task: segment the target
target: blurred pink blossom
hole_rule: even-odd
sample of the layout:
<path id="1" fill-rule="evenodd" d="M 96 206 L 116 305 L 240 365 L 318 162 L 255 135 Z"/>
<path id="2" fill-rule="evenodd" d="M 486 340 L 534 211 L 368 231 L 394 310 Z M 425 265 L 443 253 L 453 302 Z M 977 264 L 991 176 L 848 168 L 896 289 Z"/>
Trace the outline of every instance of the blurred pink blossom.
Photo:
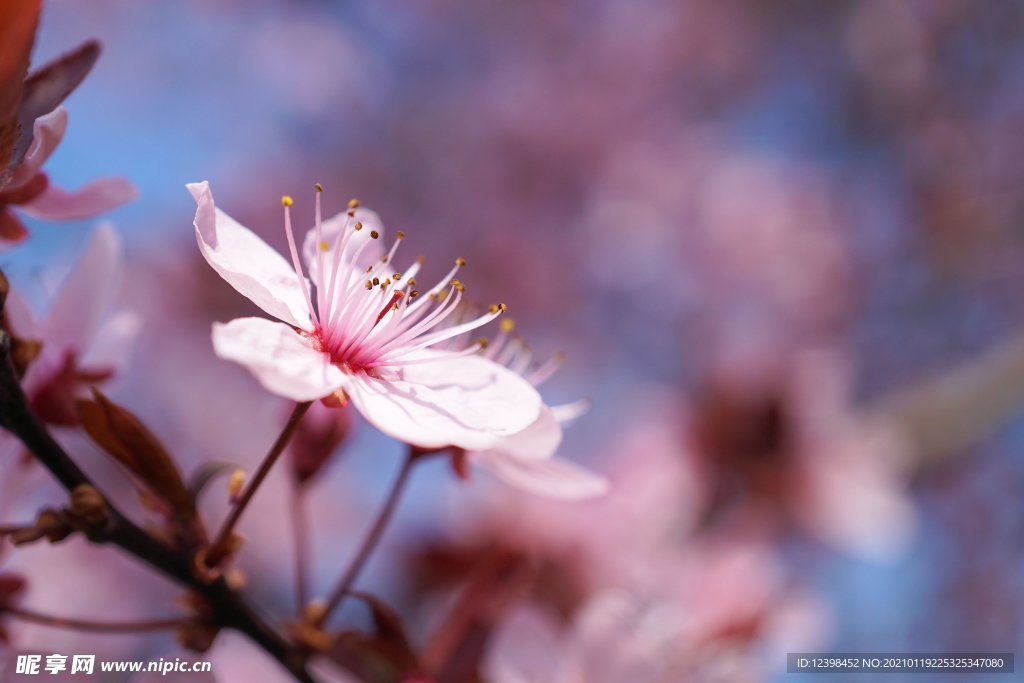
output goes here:
<path id="1" fill-rule="evenodd" d="M 5 310 L 12 333 L 24 339 L 43 341 L 39 352 L 29 365 L 22 385 L 37 415 L 50 425 L 65 426 L 78 424 L 75 401 L 87 387 L 107 381 L 124 367 L 141 322 L 135 314 L 113 309 L 119 290 L 123 257 L 120 239 L 110 226 L 101 226 L 93 232 L 79 261 L 64 279 L 44 315 L 38 320 L 25 299 L 15 290 L 10 293 Z"/>
<path id="2" fill-rule="evenodd" d="M 67 126 L 67 110 L 61 106 L 34 121 L 32 142 L 24 158 L 14 170 L 8 182 L 0 188 L 0 239 L 15 241 L 24 238 L 28 231 L 8 207 L 16 206 L 32 217 L 50 220 L 69 220 L 90 217 L 114 208 L 135 198 L 138 191 L 132 183 L 121 177 L 97 179 L 74 191 L 68 191 L 50 183 L 46 175 L 40 169 L 62 140 Z"/>

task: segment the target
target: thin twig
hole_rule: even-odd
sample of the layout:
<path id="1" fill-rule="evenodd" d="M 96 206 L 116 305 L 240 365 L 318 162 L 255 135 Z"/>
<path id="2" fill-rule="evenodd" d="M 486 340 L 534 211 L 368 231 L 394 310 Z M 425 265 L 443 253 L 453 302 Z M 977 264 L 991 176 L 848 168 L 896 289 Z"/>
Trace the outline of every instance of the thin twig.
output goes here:
<path id="1" fill-rule="evenodd" d="M 314 622 L 320 627 L 325 623 L 332 611 L 336 609 L 348 594 L 373 551 L 395 510 L 408 481 L 413 467 L 423 453 L 411 447 L 394 482 L 382 508 L 354 558 L 328 599 L 323 610 Z"/>
<path id="2" fill-rule="evenodd" d="M 205 558 L 206 564 L 210 567 L 216 567 L 230 551 L 232 533 L 243 513 L 266 477 L 283 452 L 302 417 L 310 406 L 310 401 L 296 404 L 285 426 L 260 464 L 255 474 L 248 483 L 237 503 L 232 509 L 219 531 Z"/>

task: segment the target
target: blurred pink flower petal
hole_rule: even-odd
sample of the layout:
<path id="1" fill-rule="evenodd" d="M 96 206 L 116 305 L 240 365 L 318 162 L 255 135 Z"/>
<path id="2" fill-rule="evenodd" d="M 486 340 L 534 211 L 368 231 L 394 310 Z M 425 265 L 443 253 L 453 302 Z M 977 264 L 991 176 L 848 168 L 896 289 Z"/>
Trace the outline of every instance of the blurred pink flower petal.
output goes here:
<path id="1" fill-rule="evenodd" d="M 38 321 L 22 297 L 14 290 L 9 297 L 6 311 L 12 332 L 23 338 L 43 341 L 41 352 L 29 365 L 22 384 L 40 417 L 52 424 L 74 424 L 77 420 L 74 410 L 74 400 L 84 387 L 107 380 L 124 365 L 140 326 L 137 316 L 128 312 L 112 313 L 118 292 L 123 255 L 120 240 L 112 228 L 102 225 L 93 232 L 80 259 L 62 282 L 46 314 Z"/>
<path id="2" fill-rule="evenodd" d="M 133 184 L 122 178 L 104 178 L 95 180 L 74 191 L 68 191 L 51 184 L 41 168 L 62 140 L 67 126 L 67 111 L 61 106 L 40 117 L 34 122 L 32 143 L 26 155 L 0 193 L 0 239 L 16 241 L 25 237 L 27 232 L 19 219 L 4 207 L 13 205 L 19 207 L 27 214 L 38 219 L 65 220 L 85 218 L 107 211 L 135 198 L 138 192 Z"/>
<path id="3" fill-rule="evenodd" d="M 32 200 L 19 206 L 29 216 L 41 219 L 58 220 L 70 220 L 90 217 L 117 207 L 137 197 L 138 189 L 125 178 L 113 177 L 97 179 L 74 191 L 68 191 L 50 184 L 44 192 Z"/>
<path id="4" fill-rule="evenodd" d="M 120 239 L 110 226 L 101 226 L 94 231 L 83 254 L 74 268 L 63 281 L 49 311 L 40 324 L 40 335 L 47 344 L 72 349 L 79 353 L 91 345 L 99 329 L 111 309 L 118 290 L 123 257 Z"/>

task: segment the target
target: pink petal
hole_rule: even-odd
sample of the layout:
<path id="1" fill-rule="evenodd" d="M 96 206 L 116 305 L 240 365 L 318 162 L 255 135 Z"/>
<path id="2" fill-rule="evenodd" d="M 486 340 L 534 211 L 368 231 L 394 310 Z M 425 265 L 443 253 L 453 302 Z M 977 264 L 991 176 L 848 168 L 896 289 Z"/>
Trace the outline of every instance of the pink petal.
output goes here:
<path id="1" fill-rule="evenodd" d="M 562 438 L 562 429 L 553 409 L 543 406 L 537 420 L 524 430 L 513 435 L 500 438 L 489 450 L 518 458 L 533 459 L 543 459 L 552 456 L 560 445 Z"/>
<path id="2" fill-rule="evenodd" d="M 33 125 L 33 140 L 24 158 L 15 170 L 9 181 L 4 187 L 4 191 L 10 191 L 20 187 L 32 179 L 45 162 L 49 158 L 64 136 L 67 124 L 67 111 L 62 107 L 58 107 L 51 112 L 36 119 Z"/>
<path id="3" fill-rule="evenodd" d="M 537 419 L 542 405 L 537 391 L 518 375 L 500 365 L 480 356 L 464 356 L 436 351 L 417 352 L 416 357 L 437 359 L 431 362 L 403 366 L 399 372 L 384 379 L 371 378 L 364 373 L 351 374 L 345 388 L 357 409 L 372 424 L 385 433 L 399 440 L 426 448 L 437 448 L 452 445 L 471 450 L 481 450 L 493 446 L 500 438 L 521 432 Z"/>
<path id="4" fill-rule="evenodd" d="M 81 353 L 88 349 L 112 307 L 117 293 L 122 261 L 122 249 L 120 239 L 110 226 L 101 226 L 93 232 L 84 252 L 73 269 L 62 282 L 49 311 L 40 325 L 41 336 L 50 349 L 70 350 Z"/>
<path id="5" fill-rule="evenodd" d="M 493 474 L 513 486 L 544 497 L 563 500 L 580 500 L 603 495 L 610 489 L 606 479 L 566 460 L 558 458 L 540 459 L 529 459 L 515 457 L 496 451 L 473 454 L 472 462 Z"/>
<path id="6" fill-rule="evenodd" d="M 309 329 L 311 325 L 308 307 L 296 273 L 283 257 L 256 235 L 216 207 L 207 181 L 186 185 L 198 204 L 194 223 L 198 244 L 203 255 L 212 268 L 237 291 L 248 298 L 269 314 L 296 327 Z"/>
<path id="7" fill-rule="evenodd" d="M 312 348 L 307 339 L 288 325 L 260 318 L 238 318 L 226 324 L 214 323 L 212 336 L 215 353 L 221 358 L 239 363 L 247 367 L 267 390 L 295 401 L 309 401 L 325 397 L 337 390 L 344 381 L 342 371 L 330 364 L 328 356 Z"/>
<path id="8" fill-rule="evenodd" d="M 116 314 L 108 317 L 99 330 L 93 343 L 80 359 L 80 366 L 84 368 L 98 368 L 112 370 L 116 375 L 125 368 L 129 362 L 142 326 L 142 319 L 135 313 L 128 311 L 121 311 Z"/>
<path id="9" fill-rule="evenodd" d="M 67 191 L 51 184 L 41 195 L 29 202 L 19 205 L 21 209 L 31 216 L 42 219 L 57 220 L 69 220 L 90 217 L 112 209 L 137 197 L 139 191 L 129 180 L 118 177 L 97 179 L 74 191 Z"/>
<path id="10" fill-rule="evenodd" d="M 385 254 L 384 241 L 384 226 L 378 214 L 364 207 L 357 208 L 353 217 L 348 217 L 345 211 L 321 222 L 321 240 L 329 246 L 323 253 L 325 271 L 330 274 L 335 253 L 335 247 L 339 232 L 347 225 L 352 234 L 348 238 L 349 243 L 345 250 L 348 263 L 352 263 L 351 257 L 360 246 L 367 243 L 358 256 L 357 265 L 361 264 L 364 268 L 358 268 L 358 276 L 366 266 L 376 263 Z M 312 281 L 320 287 L 316 231 L 315 226 L 307 232 L 303 242 L 302 253 Z M 363 223 L 363 228 L 359 231 L 355 231 L 353 226 L 357 222 Z M 370 233 L 375 230 L 379 236 L 377 240 L 371 239 Z"/>

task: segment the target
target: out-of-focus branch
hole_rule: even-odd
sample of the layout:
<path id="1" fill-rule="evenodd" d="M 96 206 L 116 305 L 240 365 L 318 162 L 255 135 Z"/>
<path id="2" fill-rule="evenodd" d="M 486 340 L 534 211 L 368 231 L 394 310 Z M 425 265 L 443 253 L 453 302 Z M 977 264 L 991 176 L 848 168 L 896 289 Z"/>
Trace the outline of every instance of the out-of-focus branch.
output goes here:
<path id="1" fill-rule="evenodd" d="M 867 419 L 884 421 L 898 429 L 913 448 L 913 465 L 923 467 L 956 454 L 982 439 L 1018 412 L 1024 405 L 1024 333 L 936 378 L 882 400 L 867 411 Z"/>
<path id="2" fill-rule="evenodd" d="M 305 667 L 305 656 L 283 638 L 261 618 L 223 578 L 208 581 L 198 575 L 191 557 L 178 552 L 154 538 L 128 519 L 105 496 L 107 516 L 103 533 L 90 535 L 90 541 L 113 543 L 173 579 L 203 596 L 214 616 L 216 625 L 235 629 L 245 634 L 288 669 L 300 681 L 314 683 Z M 0 330 L 0 426 L 15 435 L 69 492 L 83 486 L 95 487 L 88 477 L 73 461 L 33 413 L 18 380 L 10 355 L 10 337 Z"/>

